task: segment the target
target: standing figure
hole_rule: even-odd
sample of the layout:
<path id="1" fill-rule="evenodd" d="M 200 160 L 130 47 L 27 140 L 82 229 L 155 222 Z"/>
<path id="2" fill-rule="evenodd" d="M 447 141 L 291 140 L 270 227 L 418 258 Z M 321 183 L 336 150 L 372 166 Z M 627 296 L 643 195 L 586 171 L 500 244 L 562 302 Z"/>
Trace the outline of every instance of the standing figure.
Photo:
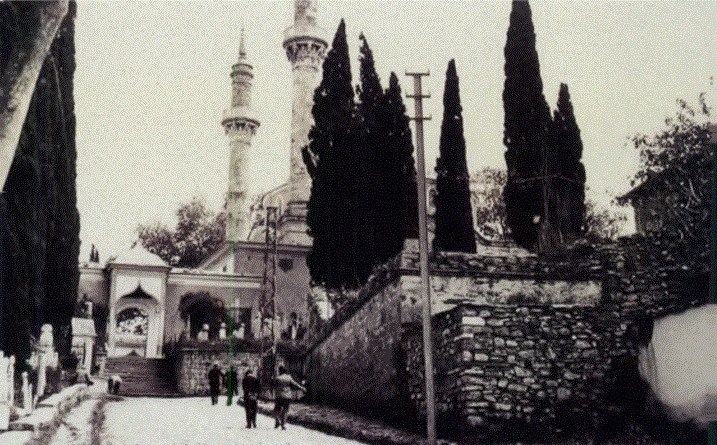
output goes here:
<path id="1" fill-rule="evenodd" d="M 230 367 L 225 376 L 224 382 L 226 387 L 227 393 L 227 406 L 231 406 L 233 396 L 238 394 L 238 377 L 234 365 L 230 365 Z"/>
<path id="2" fill-rule="evenodd" d="M 118 375 L 111 375 L 109 379 L 108 380 L 108 393 L 111 394 L 117 395 L 119 391 L 121 383 L 122 383 L 122 378 Z"/>
<path id="3" fill-rule="evenodd" d="M 242 384 L 245 410 L 246 412 L 247 428 L 251 428 L 252 424 L 256 429 L 257 402 L 261 387 L 258 378 L 253 375 L 251 369 L 246 371 Z"/>
<path id="4" fill-rule="evenodd" d="M 218 401 L 218 397 L 220 390 L 221 376 L 221 372 L 219 368 L 219 364 L 216 360 L 208 373 L 208 378 L 210 389 L 211 402 L 214 406 Z"/>
<path id="5" fill-rule="evenodd" d="M 292 393 L 291 389 L 294 388 L 306 391 L 306 390 L 303 386 L 296 382 L 283 366 L 280 366 L 278 375 L 275 381 L 276 392 L 275 409 L 275 413 L 276 419 L 275 428 L 282 427 L 280 428 L 285 429 L 285 423 L 288 412 L 291 396 L 292 398 Z"/>

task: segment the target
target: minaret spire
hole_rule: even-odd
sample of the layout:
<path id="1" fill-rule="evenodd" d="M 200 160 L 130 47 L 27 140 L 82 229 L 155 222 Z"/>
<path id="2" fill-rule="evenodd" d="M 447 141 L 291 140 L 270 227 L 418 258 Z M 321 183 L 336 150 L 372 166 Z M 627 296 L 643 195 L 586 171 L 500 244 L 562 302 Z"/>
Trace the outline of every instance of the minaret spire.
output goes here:
<path id="1" fill-rule="evenodd" d="M 244 26 L 242 24 L 241 31 L 240 39 L 239 52 L 239 60 L 241 60 L 246 59 L 245 38 Z"/>
<path id="2" fill-rule="evenodd" d="M 248 198 L 251 191 L 249 184 L 249 169 L 251 140 L 260 124 L 257 113 L 251 107 L 251 95 L 254 75 L 252 65 L 247 62 L 245 46 L 245 34 L 242 26 L 239 49 L 239 60 L 232 67 L 231 76 L 232 88 L 231 106 L 224 110 L 223 117 L 221 122 L 228 140 L 230 155 L 228 176 L 227 213 L 225 239 L 231 242 L 246 241 L 246 232 L 249 221 Z"/>

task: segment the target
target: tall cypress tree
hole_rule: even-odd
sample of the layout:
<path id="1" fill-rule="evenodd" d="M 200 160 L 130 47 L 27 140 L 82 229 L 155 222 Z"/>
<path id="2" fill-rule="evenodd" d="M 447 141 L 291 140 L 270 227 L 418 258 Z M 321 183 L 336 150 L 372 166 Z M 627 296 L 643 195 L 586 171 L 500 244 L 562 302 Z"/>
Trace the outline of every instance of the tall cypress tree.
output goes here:
<path id="1" fill-rule="evenodd" d="M 368 269 L 384 261 L 382 252 L 382 235 L 383 212 L 379 209 L 385 202 L 387 193 L 386 186 L 386 177 L 383 171 L 386 163 L 393 162 L 385 156 L 385 134 L 383 130 L 379 108 L 383 99 L 383 92 L 380 81 L 375 69 L 373 54 L 363 33 L 359 37 L 362 43 L 359 50 L 360 76 L 360 83 L 357 87 L 358 99 L 358 119 L 361 137 L 358 142 L 360 146 L 358 152 L 359 158 L 355 160 L 361 167 L 362 172 L 359 197 L 360 207 L 357 217 L 362 220 L 361 229 L 361 244 L 365 247 L 362 251 L 362 261 Z"/>
<path id="2" fill-rule="evenodd" d="M 53 111 L 52 125 L 50 129 L 55 162 L 53 175 L 57 184 L 54 207 L 50 211 L 51 223 L 48 228 L 49 241 L 43 283 L 45 292 L 44 321 L 53 325 L 57 340 L 66 353 L 69 349 L 71 341 L 68 331 L 76 300 L 79 281 L 78 261 L 80 244 L 79 235 L 79 215 L 76 203 L 76 168 L 75 123 L 73 81 L 75 66 L 74 19 L 76 12 L 76 3 L 72 2 L 65 22 L 59 29 L 43 71 L 47 77 Z"/>
<path id="3" fill-rule="evenodd" d="M 452 251 L 472 253 L 476 252 L 475 234 L 473 228 L 465 143 L 463 131 L 462 108 L 460 104 L 459 83 L 453 58 L 448 65 L 443 101 L 444 111 L 439 148 L 440 156 L 437 160 L 436 171 L 437 175 L 436 186 L 437 194 L 435 200 L 436 207 L 434 247 L 434 251 Z"/>
<path id="4" fill-rule="evenodd" d="M 505 49 L 505 71 L 506 79 L 503 93 L 504 111 L 504 144 L 507 149 L 505 155 L 508 176 L 504 194 L 506 209 L 506 221 L 517 244 L 533 251 L 539 250 L 540 244 L 539 236 L 541 229 L 545 229 L 547 201 L 540 178 L 547 176 L 543 160 L 547 155 L 549 130 L 552 124 L 549 108 L 543 95 L 537 51 L 535 47 L 535 35 L 530 7 L 527 1 L 519 1 L 513 0 Z"/>
<path id="5" fill-rule="evenodd" d="M 417 229 L 418 225 L 416 173 L 414 164 L 412 138 L 409 121 L 403 101 L 397 76 L 392 71 L 389 81 L 389 85 L 383 96 L 381 120 L 385 137 L 385 158 L 387 194 L 383 203 L 382 220 L 381 220 L 384 236 L 382 260 L 384 262 L 395 256 L 402 250 L 404 242 L 407 237 L 417 237 Z"/>
<path id="6" fill-rule="evenodd" d="M 308 204 L 307 222 L 313 241 L 312 249 L 306 258 L 313 283 L 334 289 L 359 287 L 365 279 L 366 271 L 359 263 L 358 252 L 359 235 L 357 231 L 357 194 L 358 170 L 356 165 L 357 137 L 356 115 L 344 21 L 341 19 L 331 47 L 323 64 L 323 78 L 314 95 L 314 105 L 312 111 L 315 123 L 309 134 L 310 144 L 303 151 L 303 159 L 312 178 L 312 192 Z"/>
<path id="7" fill-rule="evenodd" d="M 52 323 L 58 345 L 67 349 L 69 345 L 65 337 L 76 298 L 78 278 L 79 218 L 76 206 L 75 181 L 76 177 L 75 124 L 73 93 L 74 57 L 74 20 L 77 4 L 70 2 L 68 12 L 55 38 L 38 78 L 13 162 L 0 199 L 0 320 L 0 347 L 6 354 L 17 354 L 19 363 L 23 363 L 29 352 L 30 336 L 37 336 L 43 323 Z M 32 8 L 32 4 L 22 5 L 1 4 L 0 13 L 6 23 L 18 23 L 16 14 L 20 8 Z M 6 49 L 19 38 L 12 26 L 0 29 L 0 45 Z M 4 70 L 7 52 L 0 52 L 0 65 Z"/>
<path id="8" fill-rule="evenodd" d="M 553 153 L 549 161 L 551 173 L 554 177 L 550 182 L 551 225 L 559 238 L 556 242 L 564 245 L 573 241 L 583 233 L 585 217 L 585 168 L 581 161 L 583 147 L 578 126 L 576 122 L 567 84 L 561 83 L 557 104 L 557 108 L 554 112 L 551 142 L 553 147 Z"/>

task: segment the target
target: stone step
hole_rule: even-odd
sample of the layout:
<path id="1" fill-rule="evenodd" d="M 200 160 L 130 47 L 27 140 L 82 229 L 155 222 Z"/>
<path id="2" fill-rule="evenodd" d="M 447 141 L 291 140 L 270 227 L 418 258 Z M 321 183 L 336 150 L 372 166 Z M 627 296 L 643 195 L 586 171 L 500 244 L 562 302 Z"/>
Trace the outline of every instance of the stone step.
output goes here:
<path id="1" fill-rule="evenodd" d="M 150 359 L 139 357 L 109 357 L 105 363 L 104 376 L 107 378 L 113 375 L 121 376 L 122 381 L 119 392 L 120 395 L 146 395 L 153 394 L 174 395 L 175 393 L 173 384 L 171 382 L 171 370 L 168 368 L 164 359 Z"/>

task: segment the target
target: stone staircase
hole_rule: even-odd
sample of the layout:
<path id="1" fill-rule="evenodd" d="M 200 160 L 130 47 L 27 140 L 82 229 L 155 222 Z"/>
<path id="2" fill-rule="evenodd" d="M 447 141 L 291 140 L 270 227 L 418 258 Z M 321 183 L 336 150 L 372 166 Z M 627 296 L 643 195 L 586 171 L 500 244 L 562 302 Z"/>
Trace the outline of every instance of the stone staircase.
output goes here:
<path id="1" fill-rule="evenodd" d="M 148 358 L 129 356 L 122 357 L 107 357 L 103 377 L 108 378 L 113 375 L 119 375 L 122 381 L 118 395 L 139 396 L 170 396 L 177 395 L 173 383 L 172 369 L 165 359 L 157 358 Z"/>

